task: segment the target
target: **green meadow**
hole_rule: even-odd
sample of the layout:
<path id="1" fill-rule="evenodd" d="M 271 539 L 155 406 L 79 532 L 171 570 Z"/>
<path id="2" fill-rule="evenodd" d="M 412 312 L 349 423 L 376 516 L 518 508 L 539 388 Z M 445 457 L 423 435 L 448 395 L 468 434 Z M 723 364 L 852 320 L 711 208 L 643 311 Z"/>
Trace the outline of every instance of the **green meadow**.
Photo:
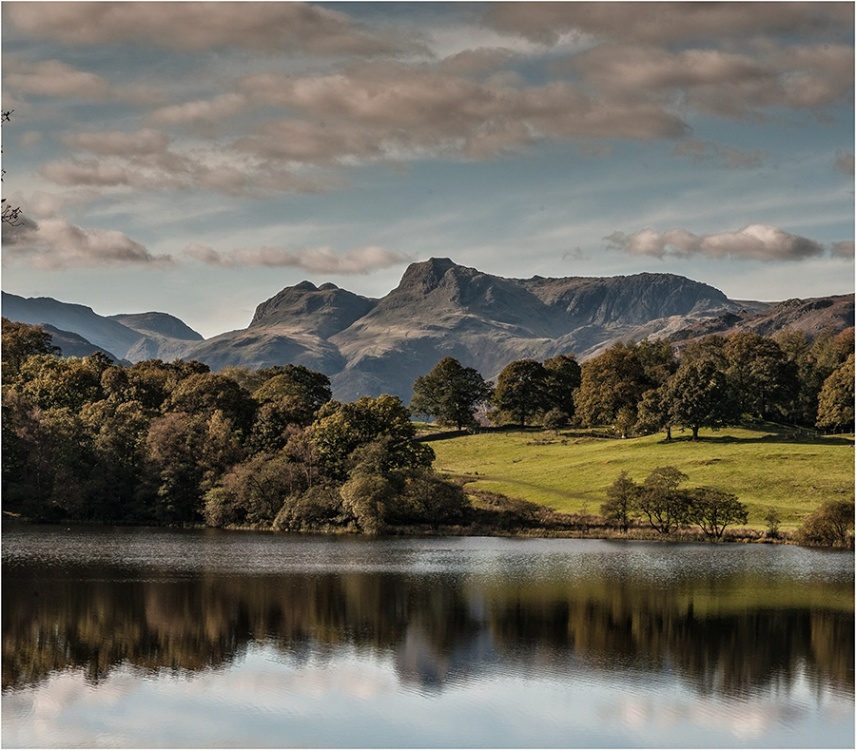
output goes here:
<path id="1" fill-rule="evenodd" d="M 805 516 L 825 500 L 848 500 L 854 497 L 854 436 L 801 436 L 790 430 L 764 425 L 758 428 L 735 428 L 700 431 L 699 442 L 692 442 L 686 434 L 676 430 L 672 441 L 665 441 L 664 434 L 628 439 L 589 436 L 580 432 L 533 429 L 490 432 L 431 441 L 436 457 L 435 468 L 453 477 L 473 478 L 466 489 L 488 491 L 550 507 L 559 512 L 598 514 L 607 489 L 623 470 L 640 483 L 650 471 L 661 466 L 674 466 L 688 476 L 686 487 L 711 486 L 734 493 L 749 509 L 749 526 L 763 530 L 769 506 L 779 509 L 782 530 L 795 529 Z"/>

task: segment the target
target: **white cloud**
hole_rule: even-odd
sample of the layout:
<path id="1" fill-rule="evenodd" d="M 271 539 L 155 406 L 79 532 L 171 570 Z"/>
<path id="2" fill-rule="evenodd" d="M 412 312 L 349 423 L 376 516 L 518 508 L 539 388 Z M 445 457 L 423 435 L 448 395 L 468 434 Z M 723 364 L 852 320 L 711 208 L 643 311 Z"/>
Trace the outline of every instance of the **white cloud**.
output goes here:
<path id="1" fill-rule="evenodd" d="M 98 229 L 84 229 L 58 217 L 34 221 L 29 218 L 14 226 L 3 224 L 4 259 L 47 270 L 58 270 L 70 268 L 133 265 L 160 267 L 171 264 L 170 256 L 154 256 L 142 245 L 118 231 Z"/>
<path id="2" fill-rule="evenodd" d="M 647 255 L 660 258 L 671 257 L 689 258 L 696 256 L 720 259 L 773 261 L 796 261 L 818 256 L 824 254 L 824 246 L 820 243 L 801 236 L 791 234 L 779 228 L 767 225 L 753 224 L 734 232 L 697 235 L 680 228 L 662 232 L 646 228 L 629 235 L 616 231 L 604 239 L 609 248 L 623 251 L 632 255 Z"/>
<path id="3" fill-rule="evenodd" d="M 67 64 L 57 60 L 51 60 L 35 63 L 30 63 L 14 59 L 4 63 L 3 86 L 21 94 L 101 100 L 111 97 L 111 90 L 108 82 L 103 77 L 74 68 Z"/>
<path id="4" fill-rule="evenodd" d="M 256 249 L 238 249 L 225 253 L 219 252 L 210 247 L 197 243 L 192 243 L 185 248 L 185 256 L 206 264 L 225 267 L 249 266 L 288 267 L 301 268 L 310 272 L 337 274 L 360 274 L 400 264 L 410 260 L 406 255 L 374 246 L 363 247 L 351 251 L 342 256 L 337 254 L 329 247 L 323 247 L 293 251 L 275 247 L 263 247 Z"/>
<path id="5" fill-rule="evenodd" d="M 186 51 L 213 49 L 232 46 L 258 51 L 299 51 L 319 55 L 353 54 L 358 55 L 388 54 L 400 50 L 400 42 L 361 28 L 343 13 L 299 2 L 179 2 L 161 3 L 139 2 L 40 2 L 10 4 L 4 7 L 4 22 L 10 24 L 18 34 L 35 39 L 49 39 L 67 45 L 141 44 Z"/>

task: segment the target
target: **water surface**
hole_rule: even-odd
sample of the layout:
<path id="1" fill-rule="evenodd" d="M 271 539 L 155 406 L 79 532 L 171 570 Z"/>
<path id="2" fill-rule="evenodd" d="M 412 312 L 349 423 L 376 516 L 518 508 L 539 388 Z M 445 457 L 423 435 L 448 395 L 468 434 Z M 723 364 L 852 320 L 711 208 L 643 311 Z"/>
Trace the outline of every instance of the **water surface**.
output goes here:
<path id="1" fill-rule="evenodd" d="M 111 528 L 6 526 L 3 530 L 3 746 L 16 747 L 852 747 L 854 743 L 853 555 L 783 546 L 473 538 L 398 539 L 318 538 L 236 532 Z"/>

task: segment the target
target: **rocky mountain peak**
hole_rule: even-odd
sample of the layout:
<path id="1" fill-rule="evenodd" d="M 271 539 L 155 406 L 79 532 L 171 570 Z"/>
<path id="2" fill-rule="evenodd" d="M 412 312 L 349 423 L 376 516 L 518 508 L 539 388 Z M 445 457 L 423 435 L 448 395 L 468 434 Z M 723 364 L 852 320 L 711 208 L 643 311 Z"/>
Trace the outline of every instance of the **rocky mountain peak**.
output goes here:
<path id="1" fill-rule="evenodd" d="M 426 261 L 411 264 L 405 271 L 399 284 L 395 291 L 406 291 L 410 293 L 416 292 L 422 294 L 427 294 L 441 285 L 444 279 L 449 272 L 459 276 L 461 272 L 479 273 L 475 270 L 458 265 L 448 258 L 432 258 Z"/>
<path id="2" fill-rule="evenodd" d="M 308 281 L 303 281 L 295 285 L 284 289 L 276 295 L 259 305 L 250 324 L 250 328 L 275 325 L 291 327 L 297 327 L 325 338 L 345 329 L 373 308 L 376 301 L 342 289 L 331 283 L 326 283 L 319 287 Z"/>

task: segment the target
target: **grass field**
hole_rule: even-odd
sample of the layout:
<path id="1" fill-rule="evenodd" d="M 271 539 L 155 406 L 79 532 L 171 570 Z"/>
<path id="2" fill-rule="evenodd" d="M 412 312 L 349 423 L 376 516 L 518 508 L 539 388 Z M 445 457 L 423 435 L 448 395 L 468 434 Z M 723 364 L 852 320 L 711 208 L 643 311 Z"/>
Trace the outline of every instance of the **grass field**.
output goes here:
<path id="1" fill-rule="evenodd" d="M 566 513 L 598 513 L 608 487 L 624 469 L 638 483 L 651 471 L 658 466 L 674 466 L 689 476 L 685 486 L 711 486 L 734 493 L 749 508 L 749 527 L 766 528 L 764 518 L 770 505 L 780 510 L 782 530 L 795 529 L 804 517 L 824 501 L 854 499 L 854 436 L 795 437 L 791 431 L 764 426 L 753 429 L 702 430 L 697 443 L 677 432 L 672 442 L 665 442 L 663 434 L 625 440 L 584 436 L 573 431 L 523 430 L 477 434 L 431 441 L 436 456 L 435 469 L 455 477 L 473 477 L 468 489 L 490 491 L 544 505 Z"/>

